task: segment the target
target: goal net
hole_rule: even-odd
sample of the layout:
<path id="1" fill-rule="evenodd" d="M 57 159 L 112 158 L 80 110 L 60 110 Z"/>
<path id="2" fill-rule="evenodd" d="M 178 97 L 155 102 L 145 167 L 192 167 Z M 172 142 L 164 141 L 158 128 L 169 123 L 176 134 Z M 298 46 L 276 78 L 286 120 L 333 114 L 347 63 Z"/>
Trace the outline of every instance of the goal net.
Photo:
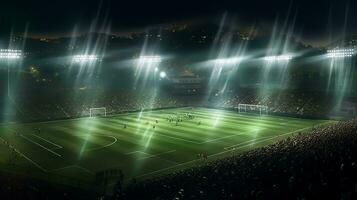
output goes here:
<path id="1" fill-rule="evenodd" d="M 90 108 L 90 117 L 105 117 L 107 114 L 106 109 L 105 107 L 101 107 L 99 108 Z"/>
<path id="2" fill-rule="evenodd" d="M 261 105 L 247 104 L 238 104 L 238 107 L 237 108 L 239 113 L 248 112 L 259 113 L 260 115 L 264 114 L 268 114 L 268 106 Z"/>

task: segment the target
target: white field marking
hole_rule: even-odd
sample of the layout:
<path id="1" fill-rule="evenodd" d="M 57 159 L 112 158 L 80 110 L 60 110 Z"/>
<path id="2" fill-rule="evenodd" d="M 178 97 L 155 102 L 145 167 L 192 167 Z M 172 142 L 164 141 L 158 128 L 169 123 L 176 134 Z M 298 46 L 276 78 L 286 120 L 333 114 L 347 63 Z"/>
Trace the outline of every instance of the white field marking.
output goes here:
<path id="1" fill-rule="evenodd" d="M 142 151 L 133 151 L 131 152 L 125 153 L 125 155 L 129 155 L 137 153 L 142 153 L 148 155 L 152 155 Z"/>
<path id="2" fill-rule="evenodd" d="M 229 146 L 224 148 L 225 150 L 234 148 L 236 147 L 247 143 L 254 144 L 254 143 L 266 138 L 270 138 L 274 136 L 264 136 L 266 137 L 262 137 L 250 140 L 237 144 Z"/>
<path id="3" fill-rule="evenodd" d="M 247 133 L 256 132 L 254 131 L 245 131 L 245 132 L 238 134 L 236 134 L 225 136 L 218 138 L 213 139 L 202 142 L 199 144 L 211 143 L 209 142 L 217 141 L 222 139 L 229 138 L 237 136 L 239 136 L 243 135 Z M 265 130 L 264 129 L 266 128 L 262 128 L 258 130 L 257 131 Z"/>
<path id="4" fill-rule="evenodd" d="M 168 151 L 157 154 L 152 155 L 147 157 L 141 158 L 138 160 L 151 158 L 155 157 L 159 157 L 159 156 L 171 153 L 175 152 L 177 150 L 171 150 L 169 151 Z"/>
<path id="5" fill-rule="evenodd" d="M 16 152 L 18 153 L 23 157 L 34 165 L 38 168 L 44 172 L 48 172 L 48 170 L 47 170 L 37 163 L 22 153 L 18 150 L 16 148 Z"/>
<path id="6" fill-rule="evenodd" d="M 46 139 L 35 134 L 31 134 L 34 136 L 44 141 L 57 147 L 56 149 L 60 149 L 63 148 L 63 147 Z"/>
<path id="7" fill-rule="evenodd" d="M 176 168 L 176 167 L 192 163 L 196 162 L 199 159 L 195 159 L 190 161 L 185 162 L 175 165 L 165 168 L 151 172 L 140 175 L 135 178 L 138 178 L 146 176 L 160 172 L 165 171 Z M 211 157 L 222 154 L 232 151 L 237 150 L 237 149 L 238 148 L 224 151 L 214 154 L 207 156 L 210 157 Z M 248 145 L 244 145 L 240 147 L 239 148 L 239 149 L 250 145 L 252 144 L 246 144 Z M 259 143 L 263 141 L 258 141 L 260 142 L 256 142 Z M 271 139 L 270 137 L 268 140 Z"/>
<path id="8" fill-rule="evenodd" d="M 69 168 L 75 167 L 75 165 L 69 165 L 64 167 L 63 167 L 50 170 L 48 171 L 51 172 L 58 171 Z"/>
<path id="9" fill-rule="evenodd" d="M 306 127 L 301 129 L 300 129 L 286 133 L 271 137 L 270 137 L 266 139 L 260 140 L 256 142 L 252 142 L 256 144 L 271 140 L 272 140 L 279 137 L 287 135 L 290 135 L 294 133 L 299 132 L 313 128 L 311 127 Z M 240 147 L 224 151 L 223 151 L 219 153 L 213 154 L 207 157 L 210 157 L 222 154 L 239 149 L 243 148 L 252 144 L 248 144 L 246 145 L 240 146 Z M 326 122 L 318 125 L 321 125 L 319 126 L 326 124 L 331 123 L 333 122 Z"/>
<path id="10" fill-rule="evenodd" d="M 123 153 L 126 155 L 130 155 L 138 152 L 140 151 L 131 151 L 133 152 Z"/>
<path id="11" fill-rule="evenodd" d="M 230 135 L 217 138 L 209 140 L 207 140 L 203 142 L 199 143 L 202 144 L 208 143 L 220 140 L 227 138 L 229 138 L 237 136 L 241 136 L 243 134 L 232 134 L 234 135 Z"/>
<path id="12" fill-rule="evenodd" d="M 167 159 L 165 159 L 161 157 L 158 157 L 161 159 L 167 161 L 165 162 L 169 162 L 176 165 L 179 164 L 178 162 Z"/>
<path id="13" fill-rule="evenodd" d="M 158 154 L 153 155 L 142 151 L 132 151 L 134 152 L 125 153 L 125 155 L 131 155 L 137 153 L 141 153 L 147 155 L 147 156 L 140 158 L 137 160 L 150 159 L 148 158 L 159 157 L 161 155 L 162 155 L 174 152 L 175 151 L 177 150 L 172 150 L 170 151 L 169 151 Z M 162 159 L 167 161 L 168 162 L 175 163 L 173 164 L 178 164 L 178 163 L 174 161 L 168 160 L 162 158 Z"/>
<path id="14" fill-rule="evenodd" d="M 90 174 L 95 174 L 94 172 L 78 165 L 70 165 L 63 167 L 50 170 L 48 171 L 51 172 L 60 171 L 65 169 L 72 168 L 77 168 L 82 170 Z"/>
<path id="15" fill-rule="evenodd" d="M 32 143 L 37 145 L 42 148 L 59 157 L 61 157 L 63 156 L 55 152 L 50 149 L 47 148 L 40 144 L 36 142 L 21 134 L 19 135 L 28 141 Z"/>
<path id="16" fill-rule="evenodd" d="M 47 170 L 37 163 L 25 155 L 17 149 L 13 147 L 12 149 L 15 151 L 27 160 L 38 168 L 42 171 L 44 172 L 48 172 L 48 170 Z M 4 143 L 5 141 L 4 139 L 0 137 L 0 138 Z"/>
<path id="17" fill-rule="evenodd" d="M 197 144 L 201 144 L 201 143 L 185 139 L 172 136 L 167 136 L 169 135 L 159 133 L 155 133 L 155 134 L 165 137 L 171 138 L 172 139 L 184 141 L 190 143 Z"/>
<path id="18" fill-rule="evenodd" d="M 166 171 L 177 167 L 180 166 L 196 162 L 198 160 L 196 159 L 193 160 L 185 162 L 175 165 L 166 168 L 160 169 L 152 172 L 146 173 L 135 177 L 138 178 L 143 177 L 160 172 Z M 256 144 L 266 141 L 274 139 L 278 137 L 286 135 L 295 133 L 296 132 L 304 131 L 305 130 L 313 128 L 311 127 L 307 127 L 294 131 L 290 132 L 276 136 L 274 136 L 270 138 L 256 142 Z M 208 157 L 212 157 L 236 150 L 238 149 L 236 148 L 237 149 L 232 149 L 224 151 L 214 154 L 208 156 Z M 319 126 L 330 123 L 334 123 L 330 121 L 320 124 L 318 124 Z M 238 148 L 242 148 L 250 145 L 252 144 L 248 144 L 240 147 Z"/>
<path id="19" fill-rule="evenodd" d="M 91 149 L 85 151 L 93 151 L 102 149 L 106 148 L 115 144 L 118 140 L 117 138 L 113 136 L 109 136 L 105 135 L 95 134 L 98 135 L 105 137 L 109 137 L 114 139 L 114 141 L 104 146 Z"/>

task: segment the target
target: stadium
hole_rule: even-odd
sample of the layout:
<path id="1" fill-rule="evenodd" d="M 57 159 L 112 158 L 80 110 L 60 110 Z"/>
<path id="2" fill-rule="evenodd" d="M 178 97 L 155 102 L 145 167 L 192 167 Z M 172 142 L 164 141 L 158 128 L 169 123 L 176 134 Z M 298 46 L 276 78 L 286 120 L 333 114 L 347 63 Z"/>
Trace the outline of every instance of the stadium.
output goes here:
<path id="1" fill-rule="evenodd" d="M 229 8 L 238 3 L 224 2 L 214 10 L 200 11 L 200 17 L 188 14 L 183 21 L 172 9 L 170 15 L 163 11 L 172 7 L 153 3 L 146 6 L 154 12 L 140 11 L 140 15 L 118 22 L 119 17 L 132 16 L 130 11 L 121 10 L 124 4 L 102 1 L 88 4 L 87 9 L 77 9 L 81 4 L 73 3 L 73 8 L 68 9 L 69 16 L 63 16 L 64 5 L 60 4 L 53 8 L 38 9 L 37 2 L 29 7 L 44 16 L 39 17 L 31 11 L 19 16 L 20 10 L 16 5 L 4 4 L 4 8 L 13 10 L 18 19 L 13 22 L 0 22 L 0 74 L 0 198 L 5 199 L 197 199 L 355 199 L 357 195 L 357 120 L 357 49 L 352 20 L 354 4 L 341 1 L 334 12 L 346 13 L 344 30 L 339 29 L 330 18 L 329 38 L 322 41 L 320 30 L 302 31 L 305 23 L 299 13 L 293 14 L 295 8 L 306 6 L 303 2 L 277 6 L 285 16 L 276 18 L 273 10 L 263 12 L 248 3 L 241 4 L 244 8 Z M 25 31 L 17 29 L 24 15 L 36 25 L 25 25 Z M 195 2 L 185 11 L 195 13 Z M 41 29 L 43 20 L 48 20 L 48 27 Z M 78 13 L 93 19 L 76 18 Z M 314 9 L 309 16 L 319 18 Z M 5 11 L 0 17 L 14 15 Z M 255 16 L 245 13 L 244 9 L 250 10 Z M 214 8 L 213 4 L 207 3 L 207 8 Z M 311 46 L 313 33 L 317 36 Z M 136 6 L 129 2 L 124 7 Z M 307 27 L 317 24 L 309 21 Z M 81 22 L 73 24 L 72 18 Z M 266 7 L 276 9 L 275 4 Z M 168 22 L 159 21 L 166 17 Z"/>

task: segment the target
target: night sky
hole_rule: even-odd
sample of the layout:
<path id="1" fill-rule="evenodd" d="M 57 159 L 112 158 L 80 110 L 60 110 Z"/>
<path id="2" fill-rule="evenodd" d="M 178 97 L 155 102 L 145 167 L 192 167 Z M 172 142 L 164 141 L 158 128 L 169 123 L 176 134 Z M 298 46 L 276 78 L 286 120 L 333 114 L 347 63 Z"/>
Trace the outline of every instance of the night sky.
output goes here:
<path id="1" fill-rule="evenodd" d="M 357 33 L 357 12 L 357 2 L 345 0 L 277 0 L 273 1 L 263 0 L 221 0 L 217 1 L 209 0 L 171 0 L 161 1 L 110 0 L 97 1 L 91 0 L 82 1 L 68 0 L 10 0 L 0 1 L 0 33 L 4 35 L 14 32 L 20 35 L 28 25 L 29 36 L 36 37 L 48 36 L 53 37 L 70 35 L 76 25 L 82 31 L 86 31 L 93 19 L 99 19 L 99 23 L 110 23 L 111 31 L 115 33 L 143 30 L 150 26 L 190 22 L 199 20 L 204 21 L 217 20 L 225 13 L 238 19 L 245 25 L 254 24 L 261 24 L 272 25 L 277 18 L 283 21 L 289 16 L 291 18 L 296 17 L 295 29 L 306 42 L 314 44 L 323 44 L 327 42 L 330 35 L 334 37 L 340 36 L 345 31 L 348 35 Z"/>

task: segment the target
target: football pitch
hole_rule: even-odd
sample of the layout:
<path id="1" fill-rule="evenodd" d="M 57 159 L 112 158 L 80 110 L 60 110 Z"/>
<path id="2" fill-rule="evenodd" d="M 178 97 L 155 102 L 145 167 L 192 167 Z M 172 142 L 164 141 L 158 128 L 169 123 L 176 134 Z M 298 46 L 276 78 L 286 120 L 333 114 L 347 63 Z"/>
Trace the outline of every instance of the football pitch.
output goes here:
<path id="1" fill-rule="evenodd" d="M 75 179 L 86 181 L 92 181 L 96 173 L 108 169 L 119 169 L 123 171 L 125 179 L 129 180 L 135 177 L 140 179 L 157 175 L 173 170 L 206 162 L 196 156 L 201 153 L 207 155 L 209 160 L 218 158 L 276 142 L 278 140 L 298 132 L 306 130 L 314 126 L 334 122 L 327 120 L 319 120 L 305 119 L 276 116 L 238 113 L 233 111 L 203 108 L 175 108 L 168 109 L 113 115 L 105 118 L 83 118 L 44 122 L 16 124 L 6 124 L 0 125 L 0 168 L 7 171 L 21 172 L 35 176 L 69 177 Z M 17 153 L 14 152 L 11 148 L 15 149 Z"/>

